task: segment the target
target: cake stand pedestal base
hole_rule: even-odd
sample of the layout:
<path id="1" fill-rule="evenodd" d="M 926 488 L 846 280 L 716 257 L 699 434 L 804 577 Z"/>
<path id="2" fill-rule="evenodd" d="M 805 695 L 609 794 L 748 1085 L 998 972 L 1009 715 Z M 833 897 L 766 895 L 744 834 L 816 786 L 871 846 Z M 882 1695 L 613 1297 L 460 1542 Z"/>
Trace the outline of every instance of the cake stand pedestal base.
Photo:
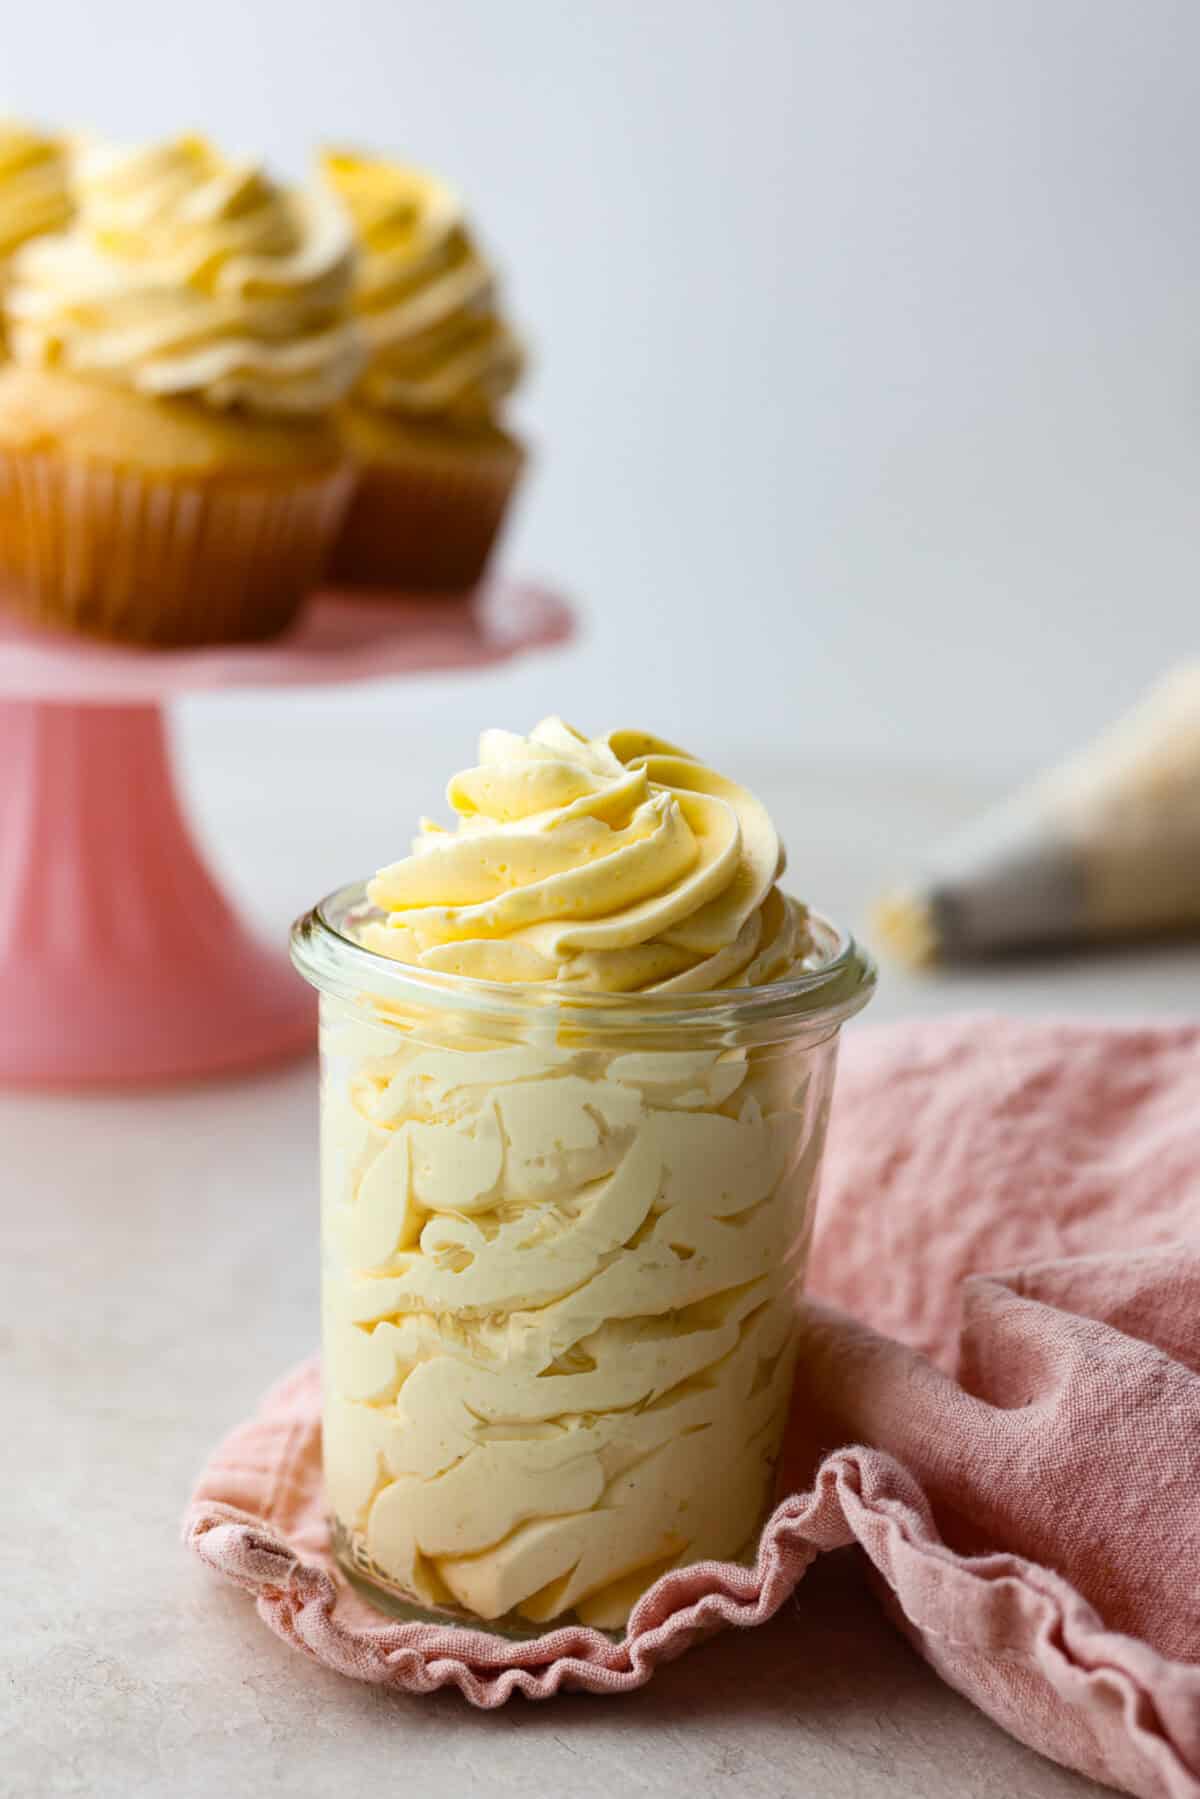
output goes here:
<path id="1" fill-rule="evenodd" d="M 69 1086 L 179 1079 L 242 1069 L 297 1053 L 313 1042 L 315 1018 L 310 996 L 283 957 L 261 946 L 243 927 L 199 856 L 175 793 L 163 716 L 157 704 L 114 705 L 10 699 L 0 705 L 0 1083 Z"/>

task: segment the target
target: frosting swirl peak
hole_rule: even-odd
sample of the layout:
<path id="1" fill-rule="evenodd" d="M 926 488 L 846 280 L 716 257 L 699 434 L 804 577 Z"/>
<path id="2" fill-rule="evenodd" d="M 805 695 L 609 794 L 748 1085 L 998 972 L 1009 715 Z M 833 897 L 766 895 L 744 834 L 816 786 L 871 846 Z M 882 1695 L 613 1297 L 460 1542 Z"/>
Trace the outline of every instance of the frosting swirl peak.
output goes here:
<path id="1" fill-rule="evenodd" d="M 365 945 L 409 964 L 486 980 L 516 982 L 557 981 L 600 992 L 695 992 L 767 982 L 785 975 L 807 948 L 804 910 L 775 885 L 784 868 L 784 851 L 767 811 L 752 794 L 673 745 L 642 732 L 623 730 L 590 741 L 557 718 L 549 718 L 526 737 L 500 730 L 482 734 L 479 764 L 452 779 L 447 794 L 458 824 L 451 832 L 425 819 L 410 856 L 378 872 L 367 896 L 388 918 L 363 927 Z"/>
<path id="2" fill-rule="evenodd" d="M 152 396 L 193 396 L 217 407 L 241 406 L 256 412 L 302 415 L 327 411 L 341 398 L 362 365 L 361 340 L 348 312 L 355 257 L 349 226 L 326 194 L 282 189 L 254 164 L 230 161 L 199 137 L 185 137 L 134 150 L 91 144 L 81 151 L 76 172 L 79 215 L 72 231 L 28 245 L 17 259 L 9 307 L 14 355 L 21 361 L 120 382 Z"/>
<path id="3" fill-rule="evenodd" d="M 357 390 L 366 405 L 414 418 L 473 424 L 491 422 L 522 375 L 525 360 L 521 345 L 500 312 L 496 277 L 468 230 L 459 201 L 450 189 L 426 172 L 344 151 L 326 151 L 321 160 L 321 174 L 350 215 L 361 251 L 355 301 L 370 356 Z"/>

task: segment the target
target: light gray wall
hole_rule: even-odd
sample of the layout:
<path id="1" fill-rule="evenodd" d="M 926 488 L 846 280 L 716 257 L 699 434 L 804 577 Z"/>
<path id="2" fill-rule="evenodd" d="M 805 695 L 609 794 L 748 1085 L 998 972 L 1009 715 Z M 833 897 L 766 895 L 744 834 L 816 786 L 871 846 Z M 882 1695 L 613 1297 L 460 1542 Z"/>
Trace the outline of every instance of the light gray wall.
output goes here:
<path id="1" fill-rule="evenodd" d="M 193 123 L 299 171 L 315 137 L 391 147 L 456 177 L 511 275 L 511 297 L 540 358 L 522 413 L 543 454 L 510 548 L 518 564 L 561 576 L 590 611 L 589 639 L 573 655 L 498 677 L 486 694 L 472 681 L 364 697 L 466 738 L 485 718 L 518 726 L 551 707 L 596 730 L 624 718 L 697 743 L 1026 767 L 1091 728 L 1172 658 L 1197 647 L 1200 463 L 1199 9 L 1192 0 L 365 0 L 212 0 L 184 7 L 166 0 L 45 0 L 8 24 L 1 76 L 12 109 L 137 137 Z"/>

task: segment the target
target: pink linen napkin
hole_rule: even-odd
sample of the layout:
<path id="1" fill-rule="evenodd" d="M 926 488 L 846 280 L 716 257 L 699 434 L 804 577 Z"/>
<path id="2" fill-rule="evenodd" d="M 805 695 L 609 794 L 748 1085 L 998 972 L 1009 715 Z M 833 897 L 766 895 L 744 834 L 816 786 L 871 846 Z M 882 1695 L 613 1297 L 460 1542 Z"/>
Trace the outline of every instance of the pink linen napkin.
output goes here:
<path id="1" fill-rule="evenodd" d="M 888 1612 L 937 1671 L 1007 1729 L 1054 1759 L 1148 1799 L 1200 1799 L 1200 1029 L 1100 1027 L 967 1018 L 853 1032 L 846 1042 L 812 1265 L 783 1491 L 752 1570 L 710 1563 L 665 1575 L 637 1606 L 622 1643 L 575 1626 L 517 1645 L 466 1629 L 386 1622 L 332 1573 L 319 1488 L 318 1366 L 312 1361 L 282 1382 L 217 1452 L 200 1479 L 185 1528 L 206 1563 L 255 1593 L 260 1614 L 283 1638 L 351 1676 L 421 1692 L 452 1683 L 478 1706 L 580 1686 L 597 1692 L 629 1690 L 714 1628 L 759 1623 L 786 1601 L 817 1552 L 857 1541 L 867 1555 Z"/>

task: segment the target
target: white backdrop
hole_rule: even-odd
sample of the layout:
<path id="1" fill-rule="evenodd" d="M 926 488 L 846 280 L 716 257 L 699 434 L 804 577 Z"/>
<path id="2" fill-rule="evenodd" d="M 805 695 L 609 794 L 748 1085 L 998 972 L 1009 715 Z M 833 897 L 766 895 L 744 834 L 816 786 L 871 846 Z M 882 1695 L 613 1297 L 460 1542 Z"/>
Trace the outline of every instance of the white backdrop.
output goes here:
<path id="1" fill-rule="evenodd" d="M 196 125 L 298 173 L 315 137 L 394 149 L 456 178 L 510 276 L 511 301 L 539 356 L 521 413 L 542 454 L 508 549 L 511 562 L 561 577 L 587 607 L 590 631 L 578 651 L 495 678 L 488 693 L 466 679 L 357 696 L 354 706 L 392 709 L 462 745 L 483 719 L 519 726 L 551 707 L 596 730 L 626 719 L 717 749 L 1025 768 L 1087 731 L 1196 640 L 1200 473 L 1199 7 L 1188 0 L 645 0 L 211 0 L 186 7 L 157 0 L 41 0 L 9 21 L 0 76 L 10 110 L 136 137 Z M 345 700 L 261 701 L 264 732 L 282 703 L 331 721 Z"/>

